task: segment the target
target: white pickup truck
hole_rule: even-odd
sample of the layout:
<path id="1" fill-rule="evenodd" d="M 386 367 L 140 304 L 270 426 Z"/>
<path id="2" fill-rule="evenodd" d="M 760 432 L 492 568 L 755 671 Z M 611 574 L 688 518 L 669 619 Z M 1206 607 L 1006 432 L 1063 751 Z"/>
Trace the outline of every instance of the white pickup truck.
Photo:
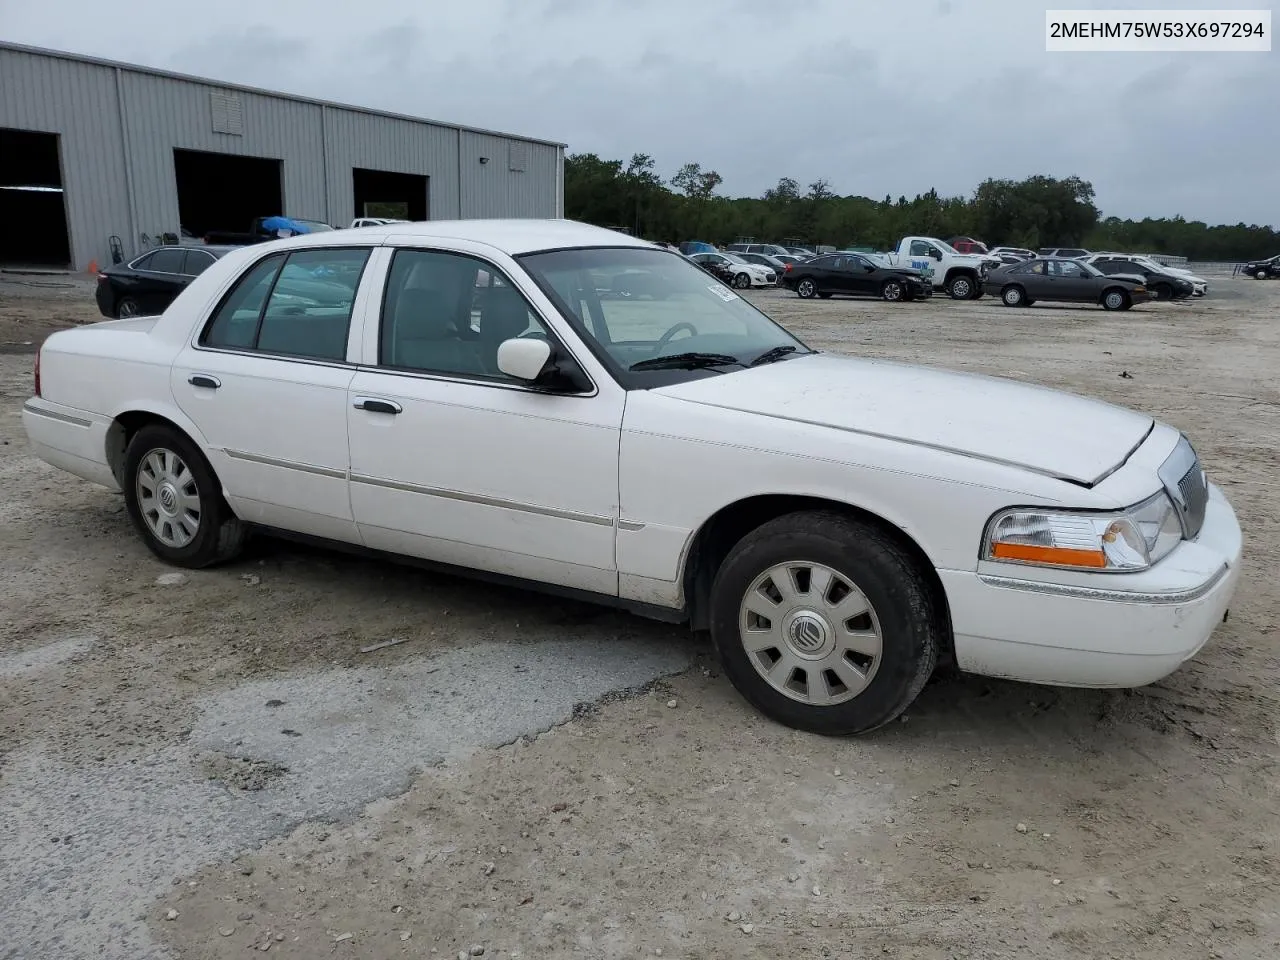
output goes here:
<path id="1" fill-rule="evenodd" d="M 894 266 L 910 267 L 921 271 L 930 277 L 935 288 L 942 286 L 953 299 L 976 299 L 982 296 L 982 286 L 986 273 L 1001 264 L 1001 260 L 985 255 L 960 253 L 943 240 L 929 237 L 909 236 L 901 240 L 896 251 L 881 255 L 882 260 Z"/>

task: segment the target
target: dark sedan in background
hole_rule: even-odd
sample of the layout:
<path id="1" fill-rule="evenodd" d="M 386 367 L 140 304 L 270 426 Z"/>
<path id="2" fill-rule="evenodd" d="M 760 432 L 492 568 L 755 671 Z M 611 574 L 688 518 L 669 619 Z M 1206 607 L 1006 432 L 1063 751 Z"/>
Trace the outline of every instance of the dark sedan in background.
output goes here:
<path id="1" fill-rule="evenodd" d="M 821 297 L 826 299 L 834 294 L 876 296 L 888 301 L 904 301 L 931 297 L 933 292 L 932 284 L 924 274 L 914 269 L 888 266 L 857 254 L 826 254 L 789 266 L 780 279 L 781 285 L 796 291 L 801 298 Z"/>
<path id="2" fill-rule="evenodd" d="M 784 273 L 787 262 L 798 262 L 799 258 L 792 257 L 788 255 L 786 260 L 781 259 L 780 257 L 762 253 L 749 253 L 737 252 L 738 256 L 747 262 L 766 267 L 774 271 L 776 276 L 780 276 Z"/>
<path id="3" fill-rule="evenodd" d="M 1256 279 L 1275 279 L 1280 278 L 1280 255 L 1266 259 L 1253 261 L 1242 265 L 1242 272 Z"/>
<path id="4" fill-rule="evenodd" d="M 110 266 L 98 274 L 95 296 L 100 312 L 109 319 L 161 313 L 192 280 L 225 254 L 238 248 L 234 246 L 202 246 L 166 246 L 153 249 L 129 262 Z"/>
<path id="5" fill-rule="evenodd" d="M 1029 306 L 1039 300 L 1099 304 L 1108 310 L 1127 310 L 1135 304 L 1148 301 L 1150 297 L 1144 281 L 1133 276 L 1108 276 L 1087 263 L 1073 259 L 1057 258 L 1039 258 L 1022 263 L 998 268 L 987 275 L 984 285 L 984 292 L 1001 298 L 1005 305 L 1010 307 Z"/>
<path id="6" fill-rule="evenodd" d="M 1155 271 L 1131 260 L 1099 258 L 1091 261 L 1091 265 L 1104 274 L 1111 276 L 1127 275 L 1144 282 L 1153 300 L 1185 299 L 1193 296 L 1195 287 L 1191 281 L 1183 277 L 1161 271 Z"/>

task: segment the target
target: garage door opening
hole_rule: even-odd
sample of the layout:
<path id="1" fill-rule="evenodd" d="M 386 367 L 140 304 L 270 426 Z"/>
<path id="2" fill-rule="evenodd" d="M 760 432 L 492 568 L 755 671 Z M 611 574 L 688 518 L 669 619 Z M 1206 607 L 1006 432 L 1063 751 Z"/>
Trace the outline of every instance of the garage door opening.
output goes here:
<path id="1" fill-rule="evenodd" d="M 61 171 L 59 138 L 57 134 L 0 128 L 0 264 L 68 268 L 71 264 L 70 241 L 65 208 Z"/>
<path id="2" fill-rule="evenodd" d="M 353 217 L 380 217 L 418 221 L 428 219 L 428 176 L 398 173 L 353 167 L 354 207 Z"/>
<path id="3" fill-rule="evenodd" d="M 241 156 L 189 150 L 174 149 L 180 224 L 184 230 L 197 237 L 203 237 L 211 233 L 247 234 L 254 218 L 287 214 L 283 208 L 282 161 L 277 159 Z"/>

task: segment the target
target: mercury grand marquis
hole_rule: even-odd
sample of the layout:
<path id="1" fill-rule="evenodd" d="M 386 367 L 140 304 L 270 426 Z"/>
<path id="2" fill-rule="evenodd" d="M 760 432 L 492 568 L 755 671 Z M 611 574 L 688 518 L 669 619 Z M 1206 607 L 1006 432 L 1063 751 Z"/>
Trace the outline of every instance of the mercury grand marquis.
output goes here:
<path id="1" fill-rule="evenodd" d="M 231 252 L 194 280 L 161 315 L 102 322 L 51 334 L 40 349 L 23 422 L 35 453 L 51 465 L 123 493 L 135 530 L 158 557 L 183 568 L 230 561 L 252 530 L 267 530 L 600 601 L 710 632 L 731 683 L 764 714 L 794 727 L 838 736 L 867 732 L 892 720 L 911 704 L 940 660 L 975 673 L 1059 686 L 1124 687 L 1154 683 L 1197 654 L 1225 615 L 1239 575 L 1243 538 L 1233 510 L 1181 432 L 1142 413 L 1018 382 L 816 351 L 684 257 L 636 238 L 570 221 L 474 221 L 386 224 L 275 241 Z"/>

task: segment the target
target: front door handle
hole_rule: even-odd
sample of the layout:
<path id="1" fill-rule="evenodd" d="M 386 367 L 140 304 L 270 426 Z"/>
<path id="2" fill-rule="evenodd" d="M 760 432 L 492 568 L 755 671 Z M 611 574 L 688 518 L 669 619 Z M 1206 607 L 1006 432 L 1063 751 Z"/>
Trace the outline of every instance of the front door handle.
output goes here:
<path id="1" fill-rule="evenodd" d="M 395 415 L 402 412 L 401 405 L 393 401 L 369 397 L 357 397 L 353 404 L 356 409 L 372 412 Z"/>
<path id="2" fill-rule="evenodd" d="M 219 380 L 215 377 L 203 374 L 195 374 L 188 378 L 188 383 L 193 386 L 211 389 L 218 389 L 221 385 Z"/>

